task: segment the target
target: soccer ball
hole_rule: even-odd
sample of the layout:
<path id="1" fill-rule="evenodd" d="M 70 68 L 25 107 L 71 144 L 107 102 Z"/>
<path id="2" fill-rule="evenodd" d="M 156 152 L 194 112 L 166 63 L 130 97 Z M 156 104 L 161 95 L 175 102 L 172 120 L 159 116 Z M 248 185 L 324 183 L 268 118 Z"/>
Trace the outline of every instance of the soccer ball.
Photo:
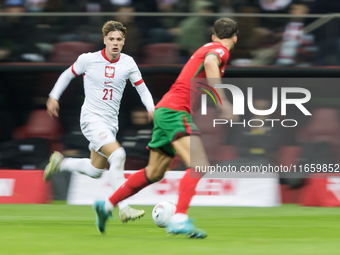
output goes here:
<path id="1" fill-rule="evenodd" d="M 170 202 L 164 201 L 166 202 L 161 202 L 159 203 L 153 208 L 152 215 L 153 220 L 156 225 L 162 228 L 166 226 L 166 225 L 169 221 L 172 215 L 175 213 L 176 209 L 176 205 Z"/>

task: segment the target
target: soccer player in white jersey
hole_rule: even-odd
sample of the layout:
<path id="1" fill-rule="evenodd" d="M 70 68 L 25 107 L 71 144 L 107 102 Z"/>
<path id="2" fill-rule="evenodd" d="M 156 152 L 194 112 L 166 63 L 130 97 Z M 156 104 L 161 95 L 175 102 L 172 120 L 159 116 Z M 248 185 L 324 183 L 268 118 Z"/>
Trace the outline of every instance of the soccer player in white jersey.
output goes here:
<path id="1" fill-rule="evenodd" d="M 148 111 L 149 119 L 153 118 L 154 103 L 151 95 L 143 80 L 140 72 L 133 58 L 121 52 L 125 41 L 125 36 L 127 30 L 122 23 L 115 21 L 109 21 L 104 24 L 102 30 L 104 38 L 103 41 L 106 46 L 103 50 L 92 53 L 85 53 L 79 56 L 76 62 L 61 74 L 50 94 L 46 104 L 49 115 L 58 117 L 59 107 L 58 101 L 61 95 L 73 78 L 84 73 L 84 82 L 85 100 L 82 106 L 81 111 L 80 125 L 83 133 L 89 142 L 89 148 L 91 151 L 90 159 L 86 158 L 80 159 L 64 157 L 61 153 L 55 152 L 51 155 L 49 164 L 45 168 L 44 180 L 47 181 L 54 175 L 62 171 L 76 171 L 94 178 L 99 178 L 109 164 L 109 181 L 114 191 L 123 184 L 125 180 L 123 171 L 126 157 L 125 151 L 116 140 L 116 135 L 118 131 L 118 114 L 122 95 L 126 85 L 126 80 L 129 79 L 139 94 L 142 102 Z M 137 210 L 130 207 L 125 200 L 118 205 L 120 210 L 119 216 L 122 222 L 126 222 L 140 217 L 144 215 L 144 210 Z"/>

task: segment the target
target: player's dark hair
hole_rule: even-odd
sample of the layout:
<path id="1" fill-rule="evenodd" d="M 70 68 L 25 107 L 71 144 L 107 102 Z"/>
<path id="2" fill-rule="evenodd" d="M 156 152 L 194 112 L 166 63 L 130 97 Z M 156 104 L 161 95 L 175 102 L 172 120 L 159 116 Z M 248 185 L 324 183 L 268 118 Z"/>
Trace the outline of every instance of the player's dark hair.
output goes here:
<path id="1" fill-rule="evenodd" d="M 116 31 L 122 32 L 124 38 L 127 31 L 127 30 L 123 25 L 122 23 L 117 21 L 114 21 L 110 20 L 112 21 L 107 21 L 103 26 L 102 30 L 103 36 L 107 36 L 109 32 Z"/>
<path id="2" fill-rule="evenodd" d="M 229 38 L 234 37 L 232 36 L 237 35 L 238 31 L 238 27 L 236 22 L 228 18 L 222 18 L 215 21 L 213 31 L 215 35 L 216 36 L 220 39 Z"/>

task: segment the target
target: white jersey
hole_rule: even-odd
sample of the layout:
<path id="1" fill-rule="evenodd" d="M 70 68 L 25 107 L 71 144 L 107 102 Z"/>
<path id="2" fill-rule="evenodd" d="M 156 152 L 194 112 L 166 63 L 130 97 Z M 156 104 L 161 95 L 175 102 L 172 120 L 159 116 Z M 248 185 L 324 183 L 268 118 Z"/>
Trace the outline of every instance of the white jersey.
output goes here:
<path id="1" fill-rule="evenodd" d="M 117 123 L 117 118 L 119 111 L 121 100 L 126 84 L 126 80 L 129 78 L 133 86 L 143 83 L 141 74 L 133 58 L 125 54 L 121 53 L 117 61 L 110 61 L 106 56 L 104 50 L 93 53 L 88 53 L 80 55 L 76 62 L 72 66 L 72 72 L 76 75 L 84 74 L 84 82 L 85 100 L 82 107 L 81 118 L 81 122 L 88 121 L 94 121 L 98 118 L 101 119 L 103 118 L 109 122 Z"/>
<path id="2" fill-rule="evenodd" d="M 81 112 L 81 123 L 86 122 L 103 121 L 118 128 L 118 117 L 121 100 L 126 84 L 126 80 L 129 79 L 134 87 L 140 85 L 145 86 L 140 72 L 133 58 L 125 54 L 121 53 L 117 61 L 110 61 L 105 54 L 105 49 L 92 53 L 85 53 L 79 56 L 76 62 L 67 70 L 60 77 L 50 94 L 50 96 L 58 100 L 64 90 L 68 85 L 69 81 L 76 76 L 83 74 L 85 97 Z M 142 95 L 142 101 L 149 111 L 153 111 L 153 101 L 151 95 L 146 88 L 147 101 L 143 99 Z M 142 93 L 136 88 L 140 95 L 144 92 L 145 88 Z M 66 77 L 71 75 L 72 70 L 73 77 Z"/>

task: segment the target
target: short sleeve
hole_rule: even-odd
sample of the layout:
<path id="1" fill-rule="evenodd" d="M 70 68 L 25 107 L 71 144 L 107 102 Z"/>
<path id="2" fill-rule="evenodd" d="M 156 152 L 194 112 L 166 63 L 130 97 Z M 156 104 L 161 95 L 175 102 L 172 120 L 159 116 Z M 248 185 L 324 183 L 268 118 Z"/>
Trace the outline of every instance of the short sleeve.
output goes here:
<path id="1" fill-rule="evenodd" d="M 225 66 L 229 57 L 229 52 L 226 50 L 222 48 L 212 48 L 214 49 L 210 49 L 207 53 L 206 56 L 211 54 L 216 55 L 219 61 L 219 66 Z"/>
<path id="2" fill-rule="evenodd" d="M 85 73 L 89 57 L 89 54 L 81 54 L 76 61 L 71 67 L 71 70 L 74 75 L 77 76 L 81 75 L 81 74 Z"/>
<path id="3" fill-rule="evenodd" d="M 133 59 L 131 57 L 131 62 L 130 66 L 131 66 L 129 75 L 129 79 L 131 83 L 133 86 L 137 86 L 143 83 L 144 82 L 141 75 L 140 71 L 137 65 Z"/>

